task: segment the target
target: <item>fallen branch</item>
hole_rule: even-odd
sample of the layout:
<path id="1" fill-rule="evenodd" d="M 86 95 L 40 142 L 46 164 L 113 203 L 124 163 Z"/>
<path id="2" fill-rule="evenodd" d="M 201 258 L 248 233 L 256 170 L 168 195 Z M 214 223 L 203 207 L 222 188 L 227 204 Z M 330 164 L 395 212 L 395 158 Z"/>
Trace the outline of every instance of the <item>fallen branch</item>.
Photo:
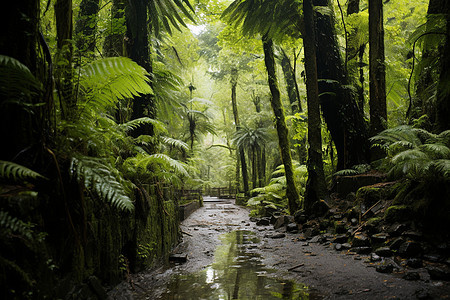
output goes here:
<path id="1" fill-rule="evenodd" d="M 185 234 L 192 237 L 193 235 L 182 230 L 181 229 L 181 233 Z"/>
<path id="2" fill-rule="evenodd" d="M 288 269 L 288 271 L 292 271 L 297 268 L 304 266 L 303 262 L 302 264 L 297 265 Z"/>

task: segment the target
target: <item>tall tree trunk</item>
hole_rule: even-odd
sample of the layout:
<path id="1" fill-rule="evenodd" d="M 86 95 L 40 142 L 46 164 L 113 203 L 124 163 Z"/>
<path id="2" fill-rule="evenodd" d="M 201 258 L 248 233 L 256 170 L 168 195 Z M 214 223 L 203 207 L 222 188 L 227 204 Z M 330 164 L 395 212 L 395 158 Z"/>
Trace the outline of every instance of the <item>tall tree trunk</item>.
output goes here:
<path id="1" fill-rule="evenodd" d="M 125 32 L 123 32 L 122 27 L 121 21 L 124 16 L 125 3 L 124 0 L 113 0 L 111 8 L 111 21 L 108 27 L 108 34 L 105 38 L 104 42 L 103 47 L 104 56 L 109 57 L 124 56 L 124 36 Z"/>
<path id="2" fill-rule="evenodd" d="M 95 50 L 96 44 L 96 38 L 95 36 L 97 28 L 97 17 L 99 10 L 99 6 L 100 0 L 82 0 L 80 4 L 79 12 L 77 20 L 75 26 L 75 42 L 77 49 L 81 52 L 79 56 L 86 55 L 91 56 Z"/>
<path id="3" fill-rule="evenodd" d="M 304 0 L 303 5 L 305 27 L 304 42 L 304 48 L 306 79 L 307 96 L 308 118 L 308 143 L 309 141 L 307 168 L 308 170 L 308 177 L 305 195 L 305 200 L 304 204 L 305 210 L 309 213 L 313 213 L 311 210 L 314 203 L 318 202 L 326 193 L 325 177 L 323 169 L 322 152 L 321 124 L 319 102 L 319 95 L 317 71 L 315 44 L 314 19 L 314 14 L 312 4 L 312 0 Z"/>
<path id="4" fill-rule="evenodd" d="M 37 51 L 39 15 L 39 11 L 40 1 L 35 0 L 8 1 L 8 7 L 4 7 L 0 12 L 0 23 L 2 30 L 0 37 L 0 54 L 12 57 L 18 60 L 29 68 L 35 76 L 37 72 Z M 31 145 L 33 138 L 33 126 L 31 120 L 31 115 L 26 111 L 25 107 L 11 103 L 10 100 L 0 94 L 0 135 L 2 138 L 2 147 L 0 147 L 0 160 L 7 160 L 11 161 L 16 159 L 18 154 Z"/>
<path id="5" fill-rule="evenodd" d="M 415 84 L 416 89 L 415 94 L 416 97 L 412 97 L 411 101 L 413 101 L 408 109 L 407 116 L 411 119 L 416 119 L 426 114 L 428 117 L 431 124 L 436 123 L 436 117 L 438 112 L 433 100 L 429 99 L 434 99 L 436 94 L 435 82 L 439 81 L 439 76 L 440 70 L 437 68 L 426 67 L 421 69 L 421 71 Z M 439 56 L 443 57 L 442 54 L 443 49 L 436 43 L 432 40 L 437 36 L 431 35 L 427 35 L 420 38 L 423 39 L 422 55 L 421 59 L 424 60 Z M 426 32 L 433 32 L 433 26 L 435 25 L 434 18 L 442 13 L 445 8 L 445 4 L 448 0 L 430 0 L 427 11 L 427 19 Z"/>
<path id="6" fill-rule="evenodd" d="M 318 84 L 320 99 L 323 115 L 329 129 L 337 150 L 338 160 L 337 170 L 348 168 L 354 165 L 368 162 L 369 149 L 367 127 L 362 112 L 358 107 L 355 97 L 348 88 L 344 87 L 348 84 L 338 43 L 334 27 L 334 17 L 328 13 L 322 14 L 318 10 L 316 22 L 316 54 L 318 78 L 319 82 Z M 329 0 L 313 0 L 313 5 L 322 7 L 331 8 Z"/>
<path id="7" fill-rule="evenodd" d="M 127 24 L 127 52 L 128 56 L 146 70 L 147 72 L 152 73 L 152 65 L 149 42 L 149 29 L 147 25 L 147 8 L 145 0 L 129 0 L 126 12 Z M 156 116 L 155 104 L 153 95 L 148 94 L 133 98 L 133 110 L 131 118 L 136 119 L 143 117 L 149 117 L 154 119 Z M 154 134 L 153 125 L 147 124 L 132 131 L 132 136 L 136 137 L 143 134 L 153 136 Z"/>
<path id="8" fill-rule="evenodd" d="M 369 0 L 369 74 L 370 96 L 369 100 L 370 112 L 370 134 L 374 135 L 386 129 L 387 123 L 386 93 L 385 70 L 384 37 L 383 14 L 383 5 L 382 0 Z"/>
<path id="9" fill-rule="evenodd" d="M 237 106 L 237 98 L 236 91 L 238 76 L 238 71 L 235 67 L 231 71 L 231 77 L 230 81 L 231 85 L 231 95 L 233 115 L 235 121 L 236 131 L 240 130 L 240 124 Z M 247 196 L 249 193 L 249 186 L 248 173 L 245 154 L 244 149 L 241 148 L 236 151 L 239 151 L 239 159 L 241 163 L 242 176 L 244 189 L 244 192 Z M 239 184 L 239 181 L 236 182 Z"/>
<path id="10" fill-rule="evenodd" d="M 289 210 L 292 215 L 299 209 L 299 195 L 295 186 L 292 162 L 289 139 L 288 129 L 286 125 L 284 110 L 281 101 L 276 74 L 276 68 L 273 49 L 273 41 L 265 35 L 262 39 L 263 40 L 264 58 L 268 76 L 268 81 L 271 94 L 271 104 L 275 117 L 275 126 L 277 130 L 281 158 L 284 165 L 287 184 L 286 196 L 288 197 Z"/>
<path id="11" fill-rule="evenodd" d="M 72 43 L 73 27 L 72 18 L 73 14 L 72 9 L 72 0 L 57 0 L 54 7 L 55 13 L 57 37 L 57 46 L 59 54 L 57 74 L 56 79 L 61 105 L 62 114 L 63 118 L 71 119 L 74 115 L 76 110 L 76 100 L 73 94 L 73 85 L 72 81 L 73 75 L 72 60 L 73 62 L 73 48 Z"/>
<path id="12" fill-rule="evenodd" d="M 441 71 L 440 75 L 438 88 L 437 93 L 437 109 L 436 122 L 437 132 L 439 132 L 450 129 L 450 87 L 450 5 L 449 1 L 446 1 L 443 11 L 446 16 L 446 39 L 445 44 L 442 55 L 441 62 Z"/>
<path id="13" fill-rule="evenodd" d="M 300 99 L 298 96 L 299 94 L 297 90 L 297 87 L 293 68 L 292 68 L 290 60 L 283 48 L 280 47 L 282 56 L 281 63 L 282 68 L 286 85 L 287 91 L 292 113 L 294 114 L 302 111 Z"/>
<path id="14" fill-rule="evenodd" d="M 357 87 L 358 93 L 358 107 L 363 113 L 364 109 L 364 83 L 365 79 L 364 74 L 364 63 L 363 59 L 366 46 L 365 44 L 361 45 L 355 49 L 348 46 L 357 43 L 354 40 L 357 32 L 352 33 L 348 33 L 348 43 L 346 53 L 349 63 L 354 59 L 357 58 L 359 59 L 358 63 L 349 64 L 352 66 L 352 69 L 348 69 L 348 74 L 355 77 L 354 81 L 359 80 L 359 86 Z M 347 13 L 348 16 L 359 13 L 360 9 L 360 0 L 348 0 Z"/>

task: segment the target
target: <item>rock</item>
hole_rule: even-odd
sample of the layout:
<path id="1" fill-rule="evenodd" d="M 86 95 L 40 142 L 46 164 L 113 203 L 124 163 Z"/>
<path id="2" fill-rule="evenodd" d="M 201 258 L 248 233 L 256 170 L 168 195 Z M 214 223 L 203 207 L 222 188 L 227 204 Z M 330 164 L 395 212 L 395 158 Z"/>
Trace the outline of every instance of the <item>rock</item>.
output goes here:
<path id="1" fill-rule="evenodd" d="M 351 218 L 351 224 L 354 226 L 358 224 L 358 219 L 354 218 Z"/>
<path id="2" fill-rule="evenodd" d="M 286 237 L 286 234 L 282 233 L 280 233 L 276 234 L 269 237 L 273 239 L 278 239 Z"/>
<path id="3" fill-rule="evenodd" d="M 342 245 L 342 249 L 345 250 L 347 250 L 351 248 L 351 244 L 347 243 L 343 243 Z"/>
<path id="4" fill-rule="evenodd" d="M 315 215 L 319 217 L 325 216 L 328 213 L 329 209 L 329 205 L 323 200 L 319 200 L 321 201 L 314 202 L 311 208 L 311 211 L 315 212 Z"/>
<path id="5" fill-rule="evenodd" d="M 253 222 L 257 222 L 259 219 L 255 217 L 250 217 L 250 221 Z"/>
<path id="6" fill-rule="evenodd" d="M 337 243 L 337 244 L 334 245 L 334 249 L 338 251 L 344 250 L 343 249 L 342 244 Z"/>
<path id="7" fill-rule="evenodd" d="M 397 237 L 395 236 L 399 236 L 408 229 L 408 226 L 404 224 L 395 224 L 390 227 L 389 232 L 390 236 Z"/>
<path id="8" fill-rule="evenodd" d="M 450 271 L 448 268 L 438 267 L 433 267 L 431 266 L 426 268 L 432 280 L 439 280 L 450 281 Z"/>
<path id="9" fill-rule="evenodd" d="M 434 299 L 429 293 L 428 291 L 422 289 L 417 291 L 416 291 L 415 295 L 418 300 L 430 300 Z"/>
<path id="10" fill-rule="evenodd" d="M 90 287 L 94 292 L 97 296 L 99 300 L 102 300 L 107 299 L 107 294 L 105 290 L 101 284 L 99 279 L 95 276 L 90 276 L 89 279 L 88 283 Z"/>
<path id="11" fill-rule="evenodd" d="M 303 224 L 307 222 L 308 220 L 308 218 L 304 210 L 299 210 L 294 214 L 294 218 L 295 222 L 299 224 Z"/>
<path id="12" fill-rule="evenodd" d="M 262 217 L 264 218 L 260 218 L 256 223 L 257 226 L 266 226 L 270 225 L 270 218 L 266 217 Z"/>
<path id="13" fill-rule="evenodd" d="M 372 248 L 370 247 L 352 247 L 352 250 L 356 252 L 358 254 L 368 254 L 372 252 Z"/>
<path id="14" fill-rule="evenodd" d="M 173 262 L 184 263 L 187 261 L 187 254 L 171 254 L 169 257 L 169 261 Z"/>
<path id="15" fill-rule="evenodd" d="M 334 214 L 333 217 L 334 220 L 342 220 L 343 219 L 343 215 L 341 214 Z"/>
<path id="16" fill-rule="evenodd" d="M 375 253 L 380 256 L 383 257 L 389 257 L 393 255 L 393 254 L 392 250 L 388 247 L 383 247 L 376 249 Z"/>
<path id="17" fill-rule="evenodd" d="M 398 237 L 400 238 L 398 238 L 394 240 L 390 243 L 390 248 L 394 250 L 398 250 L 402 244 L 406 242 L 404 238 Z"/>
<path id="18" fill-rule="evenodd" d="M 413 231 L 406 231 L 402 233 L 402 236 L 413 239 L 413 240 L 418 241 L 423 239 L 423 235 L 421 233 Z"/>
<path id="19" fill-rule="evenodd" d="M 407 221 L 413 218 L 413 212 L 411 208 L 409 206 L 405 205 L 393 205 L 388 208 L 385 212 L 385 213 L 384 217 L 386 221 L 391 223 Z"/>
<path id="20" fill-rule="evenodd" d="M 385 233 L 378 233 L 380 234 L 375 234 L 371 236 L 371 240 L 372 244 L 384 244 L 387 240 L 387 234 Z"/>
<path id="21" fill-rule="evenodd" d="M 304 235 L 306 238 L 310 238 L 319 234 L 320 232 L 318 228 L 308 228 L 304 231 Z"/>
<path id="22" fill-rule="evenodd" d="M 370 260 L 372 262 L 377 262 L 382 260 L 382 258 L 376 254 L 375 253 L 371 253 Z"/>
<path id="23" fill-rule="evenodd" d="M 406 272 L 408 273 L 404 274 L 402 278 L 409 281 L 415 281 L 420 280 L 420 274 L 416 272 Z"/>
<path id="24" fill-rule="evenodd" d="M 424 259 L 431 262 L 440 262 L 444 260 L 445 259 L 441 256 L 437 254 L 427 254 L 423 256 Z"/>
<path id="25" fill-rule="evenodd" d="M 383 264 L 381 265 L 380 265 L 376 267 L 376 271 L 382 273 L 392 273 L 394 268 L 395 267 L 391 264 Z"/>
<path id="26" fill-rule="evenodd" d="M 287 232 L 296 233 L 298 232 L 298 225 L 295 223 L 290 223 L 286 226 L 286 230 Z"/>
<path id="27" fill-rule="evenodd" d="M 339 235 L 335 237 L 332 241 L 334 243 L 340 243 L 340 244 L 344 243 L 348 241 L 348 239 L 347 235 L 343 234 L 344 235 Z"/>
<path id="28" fill-rule="evenodd" d="M 322 244 L 326 242 L 327 240 L 326 236 L 320 235 L 322 236 L 317 236 L 313 237 L 310 241 L 312 243 L 320 243 Z"/>
<path id="29" fill-rule="evenodd" d="M 275 223 L 273 225 L 275 230 L 276 229 L 283 227 L 285 224 L 285 220 L 284 216 L 279 216 L 278 218 L 277 216 Z"/>
<path id="30" fill-rule="evenodd" d="M 366 236 L 362 234 L 357 234 L 353 237 L 352 242 L 352 246 L 355 247 L 365 247 L 370 246 L 370 241 L 367 236 Z"/>
<path id="31" fill-rule="evenodd" d="M 422 254 L 423 250 L 420 244 L 416 242 L 412 241 L 407 241 L 400 246 L 398 250 L 398 254 L 403 257 L 407 258 L 416 257 L 420 256 Z"/>
<path id="32" fill-rule="evenodd" d="M 421 259 L 417 258 L 411 258 L 406 261 L 406 265 L 412 268 L 421 268 L 423 265 L 423 261 Z"/>
<path id="33" fill-rule="evenodd" d="M 340 234 L 346 233 L 347 232 L 346 223 L 342 221 L 336 221 L 335 224 L 335 233 Z"/>
<path id="34" fill-rule="evenodd" d="M 342 197 L 346 197 L 348 194 L 356 192 L 360 188 L 366 186 L 372 185 L 380 182 L 384 180 L 384 175 L 378 174 L 372 174 L 368 173 L 366 174 L 362 174 L 354 176 L 338 176 L 335 178 L 336 188 L 336 192 Z"/>

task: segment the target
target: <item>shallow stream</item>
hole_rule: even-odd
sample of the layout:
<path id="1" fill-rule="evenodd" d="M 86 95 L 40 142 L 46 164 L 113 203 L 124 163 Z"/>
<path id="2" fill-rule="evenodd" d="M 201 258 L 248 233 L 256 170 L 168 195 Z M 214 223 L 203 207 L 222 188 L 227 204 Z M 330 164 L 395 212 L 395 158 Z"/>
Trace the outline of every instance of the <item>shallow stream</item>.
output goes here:
<path id="1" fill-rule="evenodd" d="M 243 300 L 250 299 L 308 299 L 307 288 L 292 281 L 270 276 L 273 270 L 267 268 L 262 262 L 262 257 L 256 250 L 260 241 L 253 232 L 249 231 L 238 230 L 223 234 L 220 239 L 222 243 L 216 250 L 214 256 L 214 263 L 208 266 L 204 269 L 196 273 L 181 275 L 174 275 L 168 285 L 166 290 L 159 299 L 167 300 L 172 299 L 182 299 L 184 300 L 193 299 L 197 300 L 202 299 L 239 299 Z"/>

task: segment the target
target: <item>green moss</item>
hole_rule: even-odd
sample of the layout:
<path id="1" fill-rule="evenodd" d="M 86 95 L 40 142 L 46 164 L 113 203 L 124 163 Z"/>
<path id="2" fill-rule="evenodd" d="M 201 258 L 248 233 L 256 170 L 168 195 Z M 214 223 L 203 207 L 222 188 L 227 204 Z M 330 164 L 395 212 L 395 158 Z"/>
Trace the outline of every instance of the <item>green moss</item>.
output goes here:
<path id="1" fill-rule="evenodd" d="M 407 221 L 407 220 L 411 219 L 413 213 L 411 208 L 409 206 L 405 205 L 393 205 L 387 209 L 384 216 L 385 220 L 392 223 L 397 222 Z"/>
<path id="2" fill-rule="evenodd" d="M 366 224 L 370 226 L 378 226 L 382 220 L 383 219 L 379 217 L 376 217 L 369 219 Z"/>
<path id="3" fill-rule="evenodd" d="M 367 186 L 366 186 L 359 188 L 356 194 L 356 201 L 358 204 L 362 203 L 369 207 L 373 205 L 377 202 L 384 197 L 385 188 Z"/>

